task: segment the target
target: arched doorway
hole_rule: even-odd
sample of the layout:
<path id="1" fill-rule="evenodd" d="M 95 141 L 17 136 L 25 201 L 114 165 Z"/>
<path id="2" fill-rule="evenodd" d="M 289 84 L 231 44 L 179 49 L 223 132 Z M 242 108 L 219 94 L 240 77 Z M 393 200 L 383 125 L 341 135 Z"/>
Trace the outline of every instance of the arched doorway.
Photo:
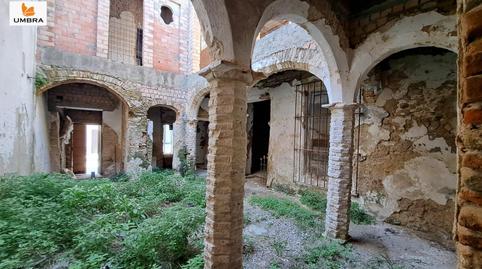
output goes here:
<path id="1" fill-rule="evenodd" d="M 454 210 L 453 202 L 456 186 L 456 150 L 455 139 L 457 122 L 456 103 L 456 66 L 457 55 L 447 50 L 433 47 L 423 47 L 401 51 L 390 56 L 379 63 L 369 72 L 362 84 L 356 98 L 361 106 L 356 116 L 354 170 L 354 192 L 360 195 L 363 205 L 380 219 L 391 223 L 405 226 L 428 233 L 437 241 L 450 244 Z"/>
<path id="2" fill-rule="evenodd" d="M 161 106 L 150 107 L 147 113 L 148 121 L 148 135 L 152 143 L 151 152 L 152 156 L 151 161 L 152 168 L 165 169 L 171 169 L 173 168 L 174 144 L 174 122 L 176 121 L 177 115 L 176 111 L 172 108 Z"/>
<path id="3" fill-rule="evenodd" d="M 124 101 L 104 87 L 87 83 L 74 82 L 55 86 L 47 90 L 43 95 L 47 104 L 48 113 L 51 171 L 74 174 L 79 178 L 103 176 L 110 177 L 122 172 L 124 168 L 124 141 L 126 112 L 128 108 Z"/>
<path id="4" fill-rule="evenodd" d="M 248 140 L 247 173 L 254 173 L 259 171 L 265 172 L 267 186 L 276 185 L 303 185 L 326 188 L 329 145 L 329 130 L 330 114 L 328 109 L 322 106 L 329 103 L 327 92 L 323 82 L 311 73 L 299 70 L 289 70 L 273 74 L 256 84 L 248 93 L 247 133 Z"/>

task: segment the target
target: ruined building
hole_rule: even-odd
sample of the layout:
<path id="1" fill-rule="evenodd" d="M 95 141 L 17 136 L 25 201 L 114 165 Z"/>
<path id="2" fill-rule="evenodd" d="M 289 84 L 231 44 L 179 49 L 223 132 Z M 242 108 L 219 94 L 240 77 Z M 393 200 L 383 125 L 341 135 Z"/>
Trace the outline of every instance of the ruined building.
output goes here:
<path id="1" fill-rule="evenodd" d="M 351 199 L 356 199 L 378 219 L 424 232 L 443 244 L 456 246 L 459 268 L 482 268 L 482 0 L 375 0 L 363 1 L 259 0 L 255 1 L 221 0 L 88 0 L 84 1 L 48 0 L 47 27 L 8 27 L 8 1 L 2 1 L 0 8 L 0 94 L 0 174 L 46 172 L 57 172 L 110 177 L 123 173 L 133 175 L 156 168 L 179 168 L 183 148 L 198 170 L 207 169 L 207 209 L 205 251 L 206 268 L 242 268 L 243 192 L 244 175 L 260 172 L 265 175 L 267 186 L 310 186 L 324 189 L 329 193 L 325 235 L 345 241 L 349 238 L 349 207 Z M 92 148 L 91 155 L 87 154 L 86 146 Z"/>

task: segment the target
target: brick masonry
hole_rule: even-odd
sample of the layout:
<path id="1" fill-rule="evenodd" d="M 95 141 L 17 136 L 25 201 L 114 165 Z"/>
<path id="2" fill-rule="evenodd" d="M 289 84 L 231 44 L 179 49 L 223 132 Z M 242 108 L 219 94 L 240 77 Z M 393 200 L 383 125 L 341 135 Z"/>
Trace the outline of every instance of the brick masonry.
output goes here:
<path id="1" fill-rule="evenodd" d="M 142 15 L 134 14 L 136 19 L 142 21 L 141 25 L 143 29 L 143 66 L 154 68 L 158 70 L 179 73 L 188 73 L 199 70 L 200 44 L 200 26 L 195 12 L 189 0 L 178 0 L 174 1 L 162 0 L 143 0 Z M 103 0 L 71 1 L 67 0 L 48 0 L 48 26 L 38 28 L 38 44 L 39 48 L 54 47 L 60 51 L 85 55 L 107 58 L 109 46 L 109 21 L 111 16 L 118 16 L 117 11 L 111 15 L 111 0 Z M 163 22 L 160 16 L 160 8 L 164 5 L 174 10 L 174 22 L 168 25 Z M 134 5 L 130 2 L 125 1 L 113 7 L 117 8 L 132 9 Z M 134 13 L 140 9 L 135 7 Z"/>
<path id="2" fill-rule="evenodd" d="M 349 211 L 351 203 L 352 167 L 353 143 L 354 111 L 357 105 L 351 104 L 337 104 L 328 106 L 331 110 L 330 133 L 330 147 L 328 169 L 328 182 L 327 205 L 325 224 L 325 236 L 343 241 L 350 239 L 348 233 L 350 220 L 349 215 Z"/>
<path id="3" fill-rule="evenodd" d="M 482 0 L 472 0 L 458 1 L 459 23 L 459 101 L 458 109 L 459 125 L 457 140 L 459 177 L 457 194 L 455 224 L 454 230 L 459 263 L 457 268 L 482 268 L 482 157 L 482 27 Z"/>

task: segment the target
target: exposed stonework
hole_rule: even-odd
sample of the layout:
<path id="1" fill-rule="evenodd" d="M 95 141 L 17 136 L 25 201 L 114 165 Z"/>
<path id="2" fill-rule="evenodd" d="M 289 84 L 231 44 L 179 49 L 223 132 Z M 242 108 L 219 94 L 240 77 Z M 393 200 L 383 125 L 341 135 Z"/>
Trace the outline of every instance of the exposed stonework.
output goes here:
<path id="1" fill-rule="evenodd" d="M 353 138 L 354 112 L 356 105 L 352 104 L 336 104 L 328 106 L 331 111 L 330 134 L 330 147 L 328 167 L 328 182 L 327 205 L 325 221 L 325 230 L 324 234 L 328 237 L 338 239 L 345 241 L 349 239 L 348 231 L 350 222 L 349 213 L 351 202 L 352 170 Z"/>
<path id="2" fill-rule="evenodd" d="M 224 62 L 220 62 L 205 69 L 201 72 L 208 80 L 211 86 L 210 96 L 209 131 L 209 156 L 206 200 L 206 209 L 207 213 L 205 229 L 205 268 L 242 268 L 242 246 L 244 179 L 246 152 L 246 89 L 253 79 L 251 73 L 232 64 Z"/>
<path id="3" fill-rule="evenodd" d="M 454 231 L 458 255 L 458 268 L 482 268 L 482 262 L 482 184 L 482 76 L 482 19 L 482 2 L 478 0 L 458 1 L 459 23 L 459 90 L 458 117 L 459 117 L 457 138 L 458 154 L 458 180 L 456 204 L 455 227 Z"/>
<path id="4" fill-rule="evenodd" d="M 432 234 L 434 239 L 445 242 L 451 239 L 451 219 L 444 216 L 453 216 L 453 203 L 456 183 L 455 150 L 456 108 L 456 54 L 439 49 L 425 49 L 423 50 L 410 50 L 391 57 L 383 62 L 369 73 L 369 77 L 362 86 L 364 92 L 359 147 L 360 152 L 358 189 L 363 205 L 380 219 L 392 223 L 406 225 Z M 442 217 L 433 222 L 427 220 L 425 212 L 435 212 Z"/>

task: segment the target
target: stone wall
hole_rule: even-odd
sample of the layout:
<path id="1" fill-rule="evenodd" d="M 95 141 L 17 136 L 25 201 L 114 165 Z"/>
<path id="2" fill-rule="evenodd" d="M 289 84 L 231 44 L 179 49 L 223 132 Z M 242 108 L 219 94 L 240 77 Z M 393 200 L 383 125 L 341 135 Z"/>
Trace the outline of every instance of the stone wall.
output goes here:
<path id="1" fill-rule="evenodd" d="M 456 148 L 455 143 L 456 121 L 456 54 L 440 49 L 418 49 L 398 53 L 385 60 L 372 70 L 362 86 L 363 90 L 363 100 L 359 147 L 359 168 L 358 191 L 365 207 L 380 219 L 391 223 L 398 224 L 433 234 L 435 239 L 450 240 L 454 208 L 453 204 L 456 184 Z"/>
<path id="2" fill-rule="evenodd" d="M 435 10 L 436 11 L 445 14 L 455 14 L 455 2 L 451 0 L 406 0 L 404 1 L 397 1 L 398 3 L 394 4 L 388 0 L 386 4 L 382 3 L 362 12 L 351 19 L 348 25 L 350 36 L 350 44 L 353 48 L 364 41 L 369 34 L 370 34 L 388 27 L 404 16 L 410 16 Z"/>

